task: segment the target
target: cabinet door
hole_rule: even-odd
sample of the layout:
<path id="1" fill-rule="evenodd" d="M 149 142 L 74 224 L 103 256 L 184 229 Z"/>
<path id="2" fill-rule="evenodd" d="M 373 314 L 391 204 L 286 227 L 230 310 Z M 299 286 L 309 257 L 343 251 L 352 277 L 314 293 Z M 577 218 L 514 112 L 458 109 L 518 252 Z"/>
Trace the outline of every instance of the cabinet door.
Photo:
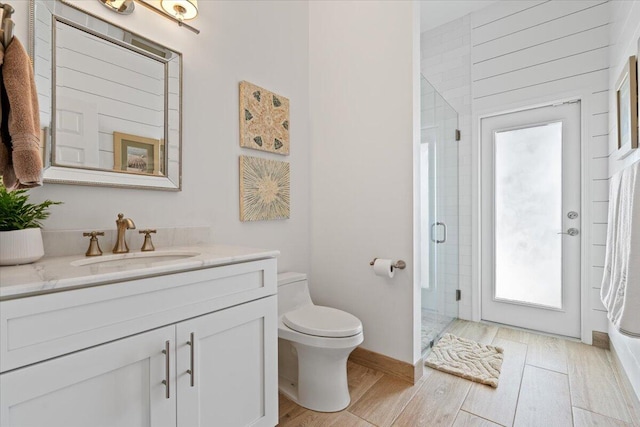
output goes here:
<path id="1" fill-rule="evenodd" d="M 175 366 L 174 356 L 175 326 L 169 326 L 12 371 L 0 375 L 0 424 L 4 427 L 140 427 L 144 426 L 163 427 L 176 426 L 176 400 L 174 388 Z M 169 378 L 170 395 L 167 399 L 167 386 L 162 382 Z M 163 353 L 168 341 L 169 355 Z"/>
<path id="2" fill-rule="evenodd" d="M 180 323 L 177 330 L 178 426 L 215 426 L 235 427 L 246 426 L 273 426 L 277 424 L 277 303 L 275 295 Z M 193 339 L 193 345 L 188 344 Z"/>

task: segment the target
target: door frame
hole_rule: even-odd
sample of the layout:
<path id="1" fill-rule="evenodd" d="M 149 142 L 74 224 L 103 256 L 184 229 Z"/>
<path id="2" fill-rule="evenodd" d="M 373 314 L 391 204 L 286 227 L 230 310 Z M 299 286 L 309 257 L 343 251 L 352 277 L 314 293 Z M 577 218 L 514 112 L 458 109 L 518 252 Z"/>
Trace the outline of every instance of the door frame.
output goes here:
<path id="1" fill-rule="evenodd" d="M 591 236 L 591 188 L 589 152 L 590 154 L 589 122 L 588 118 L 592 115 L 592 106 L 589 98 L 593 91 L 588 88 L 570 91 L 559 94 L 552 94 L 511 103 L 504 103 L 497 107 L 490 107 L 474 111 L 472 115 L 472 200 L 471 204 L 472 222 L 472 268 L 471 275 L 472 294 L 471 298 L 472 320 L 478 322 L 482 320 L 481 291 L 482 265 L 481 260 L 481 226 L 482 222 L 481 177 L 482 173 L 480 149 L 481 135 L 481 120 L 487 118 L 498 115 L 518 112 L 565 102 L 580 101 L 581 105 L 580 117 L 581 121 L 580 150 L 581 170 L 580 174 L 581 192 L 581 220 L 579 225 L 582 237 L 581 241 L 580 270 L 580 340 L 588 345 L 592 343 L 589 295 L 589 286 L 591 250 L 590 246 Z"/>

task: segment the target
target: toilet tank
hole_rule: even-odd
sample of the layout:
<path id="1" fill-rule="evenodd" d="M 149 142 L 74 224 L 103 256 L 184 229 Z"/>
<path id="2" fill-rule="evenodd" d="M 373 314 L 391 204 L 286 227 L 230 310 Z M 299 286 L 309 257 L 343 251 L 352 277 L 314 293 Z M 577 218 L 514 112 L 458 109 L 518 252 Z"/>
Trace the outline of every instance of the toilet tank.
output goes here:
<path id="1" fill-rule="evenodd" d="M 305 305 L 313 304 L 310 296 L 306 274 L 291 272 L 278 273 L 278 316 Z"/>

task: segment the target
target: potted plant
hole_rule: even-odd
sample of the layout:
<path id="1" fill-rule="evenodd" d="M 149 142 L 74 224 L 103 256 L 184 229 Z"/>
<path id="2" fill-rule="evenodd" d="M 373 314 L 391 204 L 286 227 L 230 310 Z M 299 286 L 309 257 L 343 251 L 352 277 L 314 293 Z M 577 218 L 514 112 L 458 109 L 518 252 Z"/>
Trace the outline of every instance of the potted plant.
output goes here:
<path id="1" fill-rule="evenodd" d="M 49 206 L 62 203 L 47 200 L 39 204 L 28 203 L 27 190 L 7 191 L 0 178 L 0 265 L 16 265 L 30 263 L 40 259 L 44 254 L 41 230 L 41 222 L 50 215 Z"/>

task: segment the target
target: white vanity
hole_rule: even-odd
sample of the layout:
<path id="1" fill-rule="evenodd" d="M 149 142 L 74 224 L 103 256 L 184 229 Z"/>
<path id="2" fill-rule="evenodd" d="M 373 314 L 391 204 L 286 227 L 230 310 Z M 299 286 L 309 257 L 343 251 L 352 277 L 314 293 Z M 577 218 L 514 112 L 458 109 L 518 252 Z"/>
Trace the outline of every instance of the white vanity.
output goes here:
<path id="1" fill-rule="evenodd" d="M 97 257 L 84 263 L 81 256 L 49 258 L 35 264 L 0 268 L 0 423 L 3 427 L 222 426 L 274 426 L 277 422 L 277 252 L 212 245 L 176 249 L 168 257 L 142 259 Z"/>

